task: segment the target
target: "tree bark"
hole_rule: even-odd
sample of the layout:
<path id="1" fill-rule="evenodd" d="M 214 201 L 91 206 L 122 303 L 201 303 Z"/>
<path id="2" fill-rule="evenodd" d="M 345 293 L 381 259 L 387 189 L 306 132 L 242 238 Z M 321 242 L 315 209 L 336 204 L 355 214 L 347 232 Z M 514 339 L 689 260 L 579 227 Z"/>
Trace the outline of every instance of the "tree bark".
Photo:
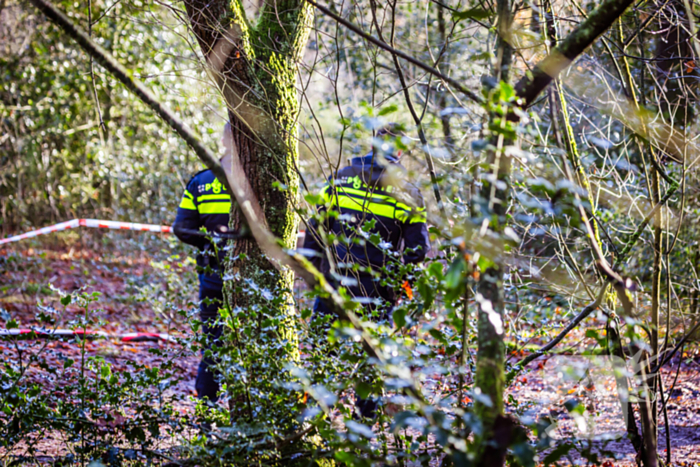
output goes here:
<path id="1" fill-rule="evenodd" d="M 698 99 L 694 98 L 697 86 L 695 55 L 689 32 L 688 17 L 682 0 L 658 1 L 657 5 L 661 12 L 659 19 L 659 33 L 656 37 L 655 65 L 656 77 L 662 89 L 663 98 L 659 100 L 660 110 L 664 115 L 665 120 L 670 121 L 675 126 L 686 130 L 688 125 L 695 117 L 694 103 Z"/>
<path id="2" fill-rule="evenodd" d="M 618 398 L 625 421 L 627 435 L 637 454 L 641 459 L 643 456 L 644 445 L 638 431 L 635 415 L 634 406 L 629 393 L 630 385 L 627 375 L 626 359 L 621 341 L 618 325 L 617 318 L 611 318 L 608 322 L 606 327 L 607 349 L 608 356 L 610 357 L 615 379 L 616 381 Z"/>
<path id="3" fill-rule="evenodd" d="M 484 439 L 496 442 L 497 428 L 496 422 L 504 412 L 504 368 L 505 354 L 504 331 L 504 297 L 503 276 L 506 267 L 503 248 L 499 248 L 499 257 L 492 258 L 493 264 L 481 273 L 477 289 L 478 331 L 477 342 L 478 346 L 476 362 L 475 391 L 479 391 L 491 401 L 490 405 L 478 399 L 474 410 L 484 424 Z M 506 225 L 506 213 L 510 188 L 510 159 L 505 152 L 505 148 L 514 142 L 501 133 L 494 133 L 491 137 L 491 145 L 496 148 L 487 155 L 492 174 L 484 179 L 480 195 L 480 212 L 475 214 L 489 220 L 491 230 L 498 234 L 502 233 Z M 499 82 L 508 83 L 510 74 L 513 50 L 508 42 L 511 20 L 511 0 L 499 0 L 497 5 L 499 17 L 498 21 L 497 60 L 492 76 Z M 504 130 L 509 123 L 505 114 L 499 115 L 492 111 L 490 117 L 490 127 L 500 127 Z M 489 455 L 488 443 L 484 442 L 480 454 L 481 461 L 496 461 L 498 465 L 503 465 L 503 459 Z"/>
<path id="4" fill-rule="evenodd" d="M 312 15 L 311 7 L 302 0 L 268 0 L 262 5 L 255 23 L 247 18 L 240 0 L 184 0 L 191 27 L 197 39 L 210 71 L 226 102 L 238 161 L 249 183 L 250 197 L 257 200 L 261 207 L 261 217 L 283 248 L 295 248 L 298 220 L 295 211 L 299 194 L 297 121 L 300 105 L 296 86 L 297 64 L 309 34 Z M 283 373 L 285 365 L 298 357 L 295 311 L 291 294 L 294 276 L 292 271 L 272 262 L 253 238 L 245 238 L 235 242 L 230 251 L 225 273 L 234 279 L 225 283 L 226 304 L 231 308 L 252 306 L 256 301 L 241 286 L 247 281 L 286 299 L 276 312 L 282 321 L 276 332 L 285 343 L 276 359 L 279 374 Z M 245 217 L 238 209 L 232 209 L 230 226 L 235 232 L 245 226 Z"/>

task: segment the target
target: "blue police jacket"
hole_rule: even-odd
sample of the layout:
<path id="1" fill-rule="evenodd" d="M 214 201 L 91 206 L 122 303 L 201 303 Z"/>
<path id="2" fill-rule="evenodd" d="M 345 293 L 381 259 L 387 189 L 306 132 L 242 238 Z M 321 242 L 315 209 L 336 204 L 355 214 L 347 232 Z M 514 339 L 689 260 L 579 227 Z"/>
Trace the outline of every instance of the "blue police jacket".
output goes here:
<path id="1" fill-rule="evenodd" d="M 231 197 L 224 186 L 215 176 L 211 170 L 203 170 L 195 175 L 188 183 L 177 211 L 174 226 L 193 231 L 199 231 L 201 227 L 205 227 L 208 232 L 222 232 L 221 227 L 228 228 L 231 205 Z M 181 241 L 194 246 L 203 252 L 211 247 L 210 241 L 205 237 L 179 231 L 175 227 L 174 232 Z M 216 273 L 202 278 L 209 282 L 222 283 L 220 274 Z M 223 242 L 219 246 L 219 263 L 224 259 Z M 215 265 L 211 265 L 214 269 L 218 269 Z"/>
<path id="2" fill-rule="evenodd" d="M 339 213 L 337 217 L 327 216 L 326 229 L 337 236 L 347 238 L 349 242 L 335 242 L 331 249 L 339 268 L 351 266 L 357 264 L 366 268 L 379 269 L 385 266 L 390 268 L 392 262 L 417 263 L 423 261 L 430 249 L 424 201 L 418 188 L 410 183 L 398 188 L 388 185 L 387 169 L 370 153 L 365 156 L 351 159 L 351 164 L 338 171 L 337 176 L 329 178 L 329 183 L 320 191 L 321 203 L 317 206 L 320 212 L 333 210 Z M 303 247 L 318 252 L 318 256 L 310 259 L 321 272 L 328 273 L 330 265 L 319 235 L 316 220 L 310 220 Z M 405 171 L 396 158 L 385 154 L 384 159 L 401 171 Z M 374 227 L 368 229 L 374 219 Z"/>

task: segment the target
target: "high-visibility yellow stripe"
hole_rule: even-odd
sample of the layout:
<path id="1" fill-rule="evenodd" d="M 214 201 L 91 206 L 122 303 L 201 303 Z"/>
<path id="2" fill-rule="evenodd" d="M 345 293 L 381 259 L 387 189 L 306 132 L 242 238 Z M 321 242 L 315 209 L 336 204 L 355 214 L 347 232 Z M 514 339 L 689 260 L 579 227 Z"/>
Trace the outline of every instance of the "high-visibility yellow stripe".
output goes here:
<path id="1" fill-rule="evenodd" d="M 397 218 L 404 222 L 409 221 L 409 223 L 425 223 L 427 220 L 426 211 L 424 207 L 412 207 L 406 204 L 401 202 L 397 202 Z M 403 214 L 398 214 L 399 212 L 403 212 Z"/>
<path id="2" fill-rule="evenodd" d="M 328 193 L 329 189 L 330 189 L 330 185 L 326 185 L 321 191 L 319 194 L 321 198 L 324 203 L 329 203 L 330 201 L 330 197 Z"/>
<path id="3" fill-rule="evenodd" d="M 426 223 L 427 219 L 426 213 L 424 212 L 413 212 L 410 216 L 410 218 L 409 223 L 413 224 L 414 223 Z"/>
<path id="4" fill-rule="evenodd" d="M 203 195 L 199 197 L 198 198 L 199 201 L 216 200 L 230 200 L 230 195 L 226 194 L 213 194 L 211 195 Z"/>
<path id="5" fill-rule="evenodd" d="M 179 206 L 180 208 L 188 210 L 196 210 L 196 208 L 194 202 L 190 199 L 185 196 L 184 195 Z"/>
<path id="6" fill-rule="evenodd" d="M 425 207 L 411 206 L 402 202 L 398 201 L 397 202 L 397 209 L 405 210 L 406 211 L 410 211 L 425 212 Z"/>
<path id="7" fill-rule="evenodd" d="M 394 197 L 370 192 L 365 190 L 346 187 L 336 187 L 337 198 L 330 192 L 330 184 L 321 190 L 320 194 L 324 202 L 331 205 L 338 205 L 338 207 L 389 218 L 396 219 L 402 222 L 417 223 L 425 223 L 427 219 L 425 208 L 415 208 L 403 203 L 397 201 Z M 362 199 L 356 197 L 361 195 Z"/>
<path id="8" fill-rule="evenodd" d="M 381 204 L 369 202 L 364 202 L 358 199 L 343 195 L 337 195 L 337 202 L 339 207 L 376 215 L 381 217 L 394 218 L 395 210 L 394 206 L 392 205 Z"/>
<path id="9" fill-rule="evenodd" d="M 185 189 L 184 196 L 190 199 L 191 200 L 193 200 L 193 195 L 186 190 Z"/>
<path id="10" fill-rule="evenodd" d="M 372 198 L 380 200 L 383 200 L 395 203 L 397 201 L 393 197 L 363 190 L 345 187 L 338 187 L 338 189 L 346 193 L 351 194 L 362 196 L 366 198 Z"/>
<path id="11" fill-rule="evenodd" d="M 408 209 L 397 209 L 396 218 L 404 222 L 410 221 L 410 223 L 425 222 L 427 221 L 427 216 L 424 208 Z"/>
<path id="12" fill-rule="evenodd" d="M 198 205 L 198 210 L 200 214 L 229 214 L 231 207 L 231 202 L 210 202 L 204 203 Z"/>

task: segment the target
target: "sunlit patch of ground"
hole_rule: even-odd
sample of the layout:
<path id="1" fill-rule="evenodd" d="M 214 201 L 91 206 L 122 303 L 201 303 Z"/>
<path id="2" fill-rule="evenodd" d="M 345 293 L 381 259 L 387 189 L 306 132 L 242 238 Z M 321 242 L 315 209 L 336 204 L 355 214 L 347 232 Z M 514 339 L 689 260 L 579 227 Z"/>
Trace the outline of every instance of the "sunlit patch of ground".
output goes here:
<path id="1" fill-rule="evenodd" d="M 153 256 L 136 249 L 111 249 L 97 250 L 89 248 L 27 249 L 15 245 L 10 248 L 0 250 L 0 305 L 5 319 L 10 316 L 20 328 L 71 329 L 107 332 L 112 337 L 81 342 L 76 340 L 0 340 L 0 355 L 3 360 L 23 369 L 23 385 L 37 384 L 56 398 L 66 397 L 63 387 L 75 382 L 76 371 L 63 371 L 66 360 L 74 360 L 74 366 L 97 357 L 109 364 L 113 373 L 118 376 L 134 371 L 131 362 L 147 368 L 161 368 L 168 362 L 178 377 L 176 384 L 152 399 L 155 407 L 163 398 L 184 416 L 194 412 L 194 381 L 200 356 L 197 352 L 177 342 L 122 342 L 117 336 L 133 332 L 164 333 L 178 338 L 193 335 L 186 318 L 178 310 L 189 312 L 196 311 L 197 283 L 192 267 L 183 263 L 185 256 L 174 257 L 167 253 Z M 31 444 L 38 462 L 48 462 L 74 452 L 74 442 L 58 432 L 48 430 L 31 434 L 10 452 L 0 452 L 0 459 L 24 455 Z M 88 311 L 75 304 L 62 306 L 58 290 L 69 294 L 100 292 L 98 300 L 89 305 Z M 162 425 L 164 437 L 153 444 L 153 449 L 164 449 L 184 440 L 182 432 L 176 438 L 167 435 L 169 427 Z M 129 417 L 129 409 L 114 410 L 116 420 L 101 427 L 107 434 Z M 41 321 L 36 314 L 43 310 L 53 322 Z M 46 366 L 59 369 L 57 375 L 49 375 L 45 370 Z M 88 368 L 86 375 L 89 381 L 96 381 L 96 375 Z M 87 315 L 88 325 L 79 324 Z M 29 357 L 33 355 L 38 358 L 33 363 Z"/>
<path id="2" fill-rule="evenodd" d="M 61 306 L 58 294 L 48 286 L 70 293 L 80 290 L 101 292 L 100 300 L 91 306 L 88 314 L 92 329 L 115 334 L 130 332 L 160 332 L 182 337 L 192 334 L 191 327 L 175 309 L 195 310 L 197 286 L 192 266 L 181 264 L 184 256 L 177 260 L 168 259 L 169 252 L 153 256 L 142 250 L 97 249 L 93 248 L 24 249 L 15 247 L 0 250 L 0 305 L 21 327 L 46 326 L 37 320 L 38 303 L 56 310 L 54 327 L 68 328 L 84 315 L 84 310 L 75 305 Z M 624 437 L 624 423 L 614 381 L 604 359 L 563 355 L 535 360 L 518 377 L 508 393 L 518 401 L 518 406 L 508 405 L 509 411 L 537 418 L 546 415 L 558 422 L 550 433 L 559 443 L 575 437 L 583 448 L 589 443 L 602 455 L 607 450 L 606 466 L 635 466 L 632 446 Z M 113 338 L 85 342 L 85 357 L 102 357 L 115 374 L 131 371 L 130 361 L 155 369 L 171 361 L 180 378 L 176 385 L 166 391 L 175 408 L 183 414 L 193 414 L 194 380 L 199 359 L 197 352 L 176 343 L 125 343 Z M 700 361 L 697 355 L 686 353 L 682 361 L 676 358 L 661 372 L 667 393 L 673 465 L 700 465 Z M 74 341 L 0 341 L 0 355 L 6 361 L 19 362 L 19 355 L 40 354 L 47 364 L 60 368 L 68 358 L 78 361 L 81 357 L 82 346 Z M 71 442 L 54 433 L 40 433 L 32 441 L 40 455 L 36 460 L 46 462 L 69 453 Z M 59 396 L 63 382 L 46 374 L 38 364 L 28 364 L 24 378 L 53 390 Z M 434 401 L 454 393 L 457 381 L 447 381 L 438 375 L 424 381 L 424 389 Z M 565 408 L 565 402 L 575 398 L 586 408 L 581 418 L 572 417 Z M 183 433 L 172 437 L 164 436 L 159 447 L 164 449 L 183 441 Z M 570 459 L 563 459 L 560 464 L 583 464 L 582 457 L 571 450 Z M 665 450 L 665 421 L 660 417 L 660 452 Z M 575 330 L 566 345 L 581 342 L 584 334 Z M 17 445 L 12 455 L 22 454 L 25 444 Z M 511 355 L 511 363 L 525 355 Z M 352 396 L 347 395 L 345 403 L 352 404 Z M 439 465 L 437 456 L 429 465 Z M 389 432 L 377 426 L 375 432 Z M 0 452 L 0 460 L 10 454 Z M 409 428 L 405 434 L 416 436 Z M 194 435 L 195 431 L 188 431 L 184 436 Z"/>
<path id="3" fill-rule="evenodd" d="M 626 436 L 625 420 L 608 359 L 604 357 L 553 356 L 547 359 L 539 359 L 530 364 L 527 372 L 523 373 L 509 391 L 519 403 L 522 411 L 534 417 L 548 416 L 557 422 L 551 428 L 551 436 L 560 443 L 574 438 L 582 449 L 589 447 L 611 466 L 636 466 L 634 449 Z M 697 358 L 687 354 L 685 359 L 676 358 L 661 371 L 668 399 L 668 417 L 670 428 L 673 465 L 700 465 L 700 407 L 698 403 L 700 376 L 700 365 Z M 660 415 L 659 451 L 666 457 L 664 417 Z M 581 404 L 585 410 L 573 416 L 565 407 L 574 400 Z M 572 450 L 570 457 L 562 462 L 587 465 L 581 455 Z M 678 370 L 678 380 L 673 385 Z M 639 415 L 635 415 L 639 426 Z"/>

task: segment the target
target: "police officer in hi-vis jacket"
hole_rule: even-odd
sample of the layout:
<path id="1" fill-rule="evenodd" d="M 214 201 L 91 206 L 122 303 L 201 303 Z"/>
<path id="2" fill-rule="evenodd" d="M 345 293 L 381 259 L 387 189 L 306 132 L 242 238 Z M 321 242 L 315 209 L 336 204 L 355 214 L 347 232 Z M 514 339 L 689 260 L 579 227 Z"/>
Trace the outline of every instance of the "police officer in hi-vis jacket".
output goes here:
<path id="1" fill-rule="evenodd" d="M 405 182 L 392 184 L 406 170 L 398 163 L 402 152 L 395 148 L 394 141 L 401 135 L 397 124 L 392 124 L 377 131 L 372 151 L 363 157 L 352 158 L 349 165 L 339 170 L 336 175 L 329 178 L 328 183 L 320 192 L 320 204 L 316 207 L 320 213 L 326 212 L 324 230 L 346 241 L 336 241 L 327 248 L 322 242 L 318 224 L 315 219 L 310 219 L 303 247 L 317 253 L 310 259 L 334 286 L 344 285 L 347 291 L 369 310 L 379 314 L 384 319 L 397 302 L 397 292 L 389 285 L 381 285 L 386 275 L 383 269 L 391 270 L 398 263 L 421 263 L 430 249 L 424 202 L 418 187 Z M 358 408 L 362 416 L 374 417 L 376 402 L 358 398 Z M 317 297 L 314 307 L 314 315 L 329 315 L 330 311 L 324 301 Z M 339 284 L 338 277 L 350 277 L 344 284 Z"/>
<path id="2" fill-rule="evenodd" d="M 222 264 L 224 256 L 223 243 L 219 245 L 219 256 L 213 255 L 214 249 L 210 241 L 204 236 L 195 234 L 203 227 L 209 232 L 224 232 L 228 229 L 231 198 L 223 183 L 217 179 L 211 170 L 203 170 L 195 175 L 188 183 L 177 212 L 173 232 L 182 241 L 200 249 L 197 260 L 199 282 L 200 316 L 208 348 L 218 340 L 222 331 L 221 326 L 216 324 L 219 308 L 223 306 L 223 295 Z M 203 355 L 199 367 L 195 386 L 198 398 L 213 402 L 218 401 L 219 382 L 216 374 L 209 367 L 215 363 L 212 358 Z M 221 160 L 222 164 L 230 164 L 233 142 L 230 124 L 226 122 L 221 141 L 225 153 Z"/>

